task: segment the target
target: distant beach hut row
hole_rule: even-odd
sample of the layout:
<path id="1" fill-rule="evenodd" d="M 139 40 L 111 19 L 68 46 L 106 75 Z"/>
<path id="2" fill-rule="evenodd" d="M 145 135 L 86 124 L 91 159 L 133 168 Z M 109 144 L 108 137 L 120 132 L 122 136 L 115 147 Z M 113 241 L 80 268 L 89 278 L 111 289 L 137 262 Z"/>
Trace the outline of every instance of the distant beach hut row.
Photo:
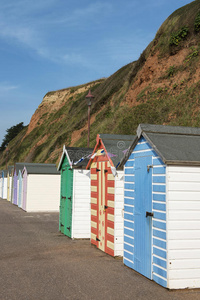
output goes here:
<path id="1" fill-rule="evenodd" d="M 24 163 L 17 163 L 13 166 L 8 166 L 8 170 L 1 171 L 1 177 L 0 186 L 1 198 L 6 199 L 12 203 L 23 209 L 24 211 L 31 212 L 53 211 L 57 212 L 59 211 L 60 195 L 60 173 L 58 172 L 55 164 Z"/>
<path id="2" fill-rule="evenodd" d="M 55 185 L 54 180 L 45 179 L 53 189 L 51 193 L 58 192 L 59 204 L 59 231 L 70 238 L 85 238 L 102 251 L 112 256 L 123 256 L 123 262 L 127 266 L 162 286 L 170 289 L 191 288 L 200 288 L 200 167 L 200 128 L 143 124 L 139 124 L 136 136 L 126 135 L 98 134 L 94 148 L 64 147 L 58 167 L 58 172 L 60 185 Z M 3 199 L 8 194 L 11 202 L 28 211 L 36 211 L 36 206 L 46 198 L 47 190 L 41 195 L 42 179 L 38 180 L 38 175 L 43 173 L 41 165 L 37 172 L 27 166 L 26 164 L 22 170 L 16 163 L 13 172 L 17 177 L 21 173 L 22 180 L 20 193 L 20 179 L 16 182 L 13 178 L 13 189 L 8 188 L 8 181 L 11 186 L 12 181 L 6 172 L 2 172 L 0 191 Z M 46 209 L 52 205 L 53 197 L 47 202 Z M 12 175 L 12 169 L 8 173 Z"/>

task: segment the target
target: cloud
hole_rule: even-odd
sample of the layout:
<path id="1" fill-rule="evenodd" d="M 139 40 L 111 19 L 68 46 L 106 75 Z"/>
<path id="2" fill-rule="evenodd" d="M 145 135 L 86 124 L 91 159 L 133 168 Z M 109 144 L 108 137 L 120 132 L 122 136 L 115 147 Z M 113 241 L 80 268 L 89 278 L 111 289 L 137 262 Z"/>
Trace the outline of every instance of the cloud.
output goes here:
<path id="1" fill-rule="evenodd" d="M 95 19 L 97 15 L 101 15 L 108 14 L 112 12 L 112 5 L 108 3 L 96 2 L 84 7 L 76 9 L 73 11 L 67 14 L 64 15 L 67 15 L 63 17 L 56 20 L 52 20 L 53 23 L 66 23 L 69 25 L 74 26 L 76 23 L 82 26 L 84 21 L 91 21 Z M 80 21 L 81 19 L 81 23 Z"/>
<path id="2" fill-rule="evenodd" d="M 65 49 L 62 49 L 64 44 L 61 36 L 55 34 L 64 30 L 66 35 L 71 35 L 71 30 L 68 28 L 75 27 L 73 29 L 74 35 L 79 34 L 77 30 L 77 26 L 81 27 L 86 26 L 90 27 L 92 22 L 96 19 L 102 19 L 96 17 L 111 12 L 111 6 L 110 4 L 98 2 L 86 5 L 81 4 L 76 6 L 68 4 L 63 5 L 63 9 L 61 9 L 56 0 L 46 1 L 48 0 L 35 1 L 21 0 L 15 1 L 11 0 L 2 5 L 0 12 L 0 38 L 7 42 L 9 45 L 28 50 L 40 57 L 55 63 L 72 64 L 76 64 L 80 63 L 84 66 L 88 65 L 82 54 L 78 54 L 73 53 L 76 41 L 74 45 L 65 45 Z"/>
<path id="3" fill-rule="evenodd" d="M 1 93 L 13 91 L 11 90 L 15 90 L 19 88 L 19 86 L 9 84 L 8 82 L 0 82 L 0 89 Z"/>

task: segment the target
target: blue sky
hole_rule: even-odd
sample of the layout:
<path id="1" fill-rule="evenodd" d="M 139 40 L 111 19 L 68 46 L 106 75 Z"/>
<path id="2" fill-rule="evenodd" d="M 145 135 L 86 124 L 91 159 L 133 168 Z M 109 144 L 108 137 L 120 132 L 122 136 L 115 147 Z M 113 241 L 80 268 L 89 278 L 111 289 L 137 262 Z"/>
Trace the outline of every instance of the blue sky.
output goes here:
<path id="1" fill-rule="evenodd" d="M 191 2 L 184 0 L 107 0 L 14 0 L 0 0 L 0 133 L 0 145 L 7 129 L 23 121 L 26 126 L 47 92 L 81 84 L 111 75 L 121 67 L 137 59 L 152 39 L 163 22 L 173 11 L 182 6 Z"/>

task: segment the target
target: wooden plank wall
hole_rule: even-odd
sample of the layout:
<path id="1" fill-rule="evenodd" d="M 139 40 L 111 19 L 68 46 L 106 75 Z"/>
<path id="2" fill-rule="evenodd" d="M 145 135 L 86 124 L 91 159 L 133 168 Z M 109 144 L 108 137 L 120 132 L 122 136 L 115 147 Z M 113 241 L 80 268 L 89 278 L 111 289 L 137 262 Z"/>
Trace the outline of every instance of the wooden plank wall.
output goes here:
<path id="1" fill-rule="evenodd" d="M 200 287 L 200 167 L 168 166 L 167 168 L 168 180 L 168 248 L 169 286 L 169 288 L 185 288 L 189 287 L 191 288 Z"/>

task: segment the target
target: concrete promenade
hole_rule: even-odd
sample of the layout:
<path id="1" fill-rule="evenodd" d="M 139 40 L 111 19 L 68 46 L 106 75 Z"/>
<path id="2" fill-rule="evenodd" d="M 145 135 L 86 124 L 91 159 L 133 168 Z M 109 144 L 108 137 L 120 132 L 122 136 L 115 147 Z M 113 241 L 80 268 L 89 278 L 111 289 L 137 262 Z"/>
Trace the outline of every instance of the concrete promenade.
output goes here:
<path id="1" fill-rule="evenodd" d="M 58 221 L 59 217 L 58 213 L 26 213 L 14 205 L 0 198 L 0 300 L 60 300 L 69 299 L 80 300 L 91 299 L 120 300 L 129 299 L 138 300 L 142 299 L 155 300 L 187 300 L 200 300 L 200 289 L 194 290 L 189 290 L 169 291 L 149 280 L 123 265 L 122 259 L 110 257 L 93 246 L 91 246 L 89 240 L 72 240 L 59 233 L 58 228 Z"/>

